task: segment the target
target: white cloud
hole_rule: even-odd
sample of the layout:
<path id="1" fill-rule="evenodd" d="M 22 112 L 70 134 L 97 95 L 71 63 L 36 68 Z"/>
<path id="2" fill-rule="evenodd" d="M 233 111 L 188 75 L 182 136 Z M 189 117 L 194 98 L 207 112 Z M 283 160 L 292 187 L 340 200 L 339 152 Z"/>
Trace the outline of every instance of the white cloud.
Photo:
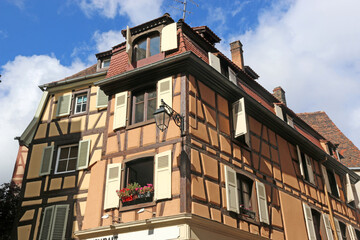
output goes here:
<path id="1" fill-rule="evenodd" d="M 14 5 L 20 9 L 23 10 L 25 7 L 25 1 L 27 0 L 8 0 L 8 2 Z"/>
<path id="2" fill-rule="evenodd" d="M 96 50 L 99 52 L 101 52 L 109 50 L 114 46 L 124 41 L 125 41 L 124 37 L 122 36 L 121 31 L 115 31 L 111 30 L 107 32 L 102 32 L 96 31 L 93 35 L 93 39 L 95 42 L 96 46 Z"/>
<path id="3" fill-rule="evenodd" d="M 5 31 L 1 30 L 0 31 L 0 39 L 4 39 L 8 37 L 7 33 Z"/>
<path id="4" fill-rule="evenodd" d="M 354 124 L 355 119 L 358 123 L 359 110 L 354 109 L 360 105 L 360 43 L 360 16 L 357 11 L 360 7 L 360 2 L 356 0 L 334 1 L 322 1 L 301 0 L 297 1 L 280 1 L 272 9 L 262 13 L 259 18 L 259 23 L 258 27 L 239 36 L 232 36 L 231 40 L 240 39 L 244 45 L 244 56 L 245 64 L 251 66 L 260 76 L 259 82 L 272 92 L 273 88 L 280 85 L 286 90 L 288 106 L 297 112 L 306 112 L 324 110 L 341 130 L 358 146 L 360 146 L 360 128 L 358 124 Z"/>
<path id="5" fill-rule="evenodd" d="M 78 3 L 80 7 L 88 17 L 92 16 L 95 13 L 99 13 L 105 17 L 110 18 L 114 18 L 119 15 L 127 16 L 130 20 L 131 24 L 136 25 L 147 21 L 154 18 L 160 17 L 162 15 L 161 6 L 164 0 L 136 0 L 138 1 L 130 0 L 79 0 Z"/>
<path id="6" fill-rule="evenodd" d="M 11 177 L 17 154 L 18 144 L 13 138 L 21 135 L 33 117 L 42 94 L 41 90 L 38 87 L 38 85 L 61 79 L 85 68 L 84 64 L 78 61 L 73 62 L 71 66 L 64 66 L 53 56 L 39 55 L 27 56 L 18 56 L 12 61 L 10 61 L 1 67 L 2 82 L 0 84 L 0 111 L 3 113 L 0 119 L 0 131 L 3 135 L 0 139 L 0 151 L 2 156 L 0 163 L 0 184 L 9 181 Z"/>

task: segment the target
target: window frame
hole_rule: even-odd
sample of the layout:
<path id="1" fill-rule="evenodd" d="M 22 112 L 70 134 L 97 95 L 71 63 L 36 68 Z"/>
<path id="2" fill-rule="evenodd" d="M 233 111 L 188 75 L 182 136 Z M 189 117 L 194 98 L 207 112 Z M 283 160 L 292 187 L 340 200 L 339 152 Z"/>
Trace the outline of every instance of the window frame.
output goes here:
<path id="1" fill-rule="evenodd" d="M 135 90 L 131 91 L 130 99 L 131 99 L 130 103 L 130 108 L 128 113 L 130 117 L 128 124 L 128 126 L 136 126 L 145 124 L 155 122 L 154 116 L 149 119 L 147 119 L 148 117 L 149 97 L 148 99 L 149 93 L 155 93 L 156 97 L 149 100 L 155 100 L 155 111 L 156 109 L 156 104 L 158 96 L 157 95 L 157 86 L 153 86 L 155 87 L 151 87 L 143 88 L 139 90 Z M 138 122 L 135 122 L 135 118 L 136 110 L 135 112 L 136 102 L 136 98 L 140 93 L 143 94 L 144 98 L 143 103 L 144 103 L 143 116 L 143 120 Z"/>
<path id="2" fill-rule="evenodd" d="M 90 89 L 85 89 L 87 90 L 82 90 L 74 92 L 73 92 L 72 96 L 71 109 L 71 117 L 84 115 L 88 114 L 89 110 L 90 102 Z M 86 95 L 87 99 L 86 106 L 86 110 L 82 112 L 76 112 L 77 100 L 78 96 L 82 96 L 80 95 Z"/>
<path id="3" fill-rule="evenodd" d="M 137 62 L 154 56 L 161 54 L 161 35 L 159 31 L 153 31 L 148 33 L 147 33 L 136 38 L 132 45 L 133 51 L 133 57 L 132 55 L 133 62 Z M 153 55 L 149 55 L 151 54 L 150 50 L 151 44 L 151 39 L 155 38 L 158 37 L 159 41 L 159 52 Z M 146 43 L 145 57 L 140 59 L 137 58 L 137 51 L 139 43 L 141 43 L 145 41 Z"/>
<path id="4" fill-rule="evenodd" d="M 63 174 L 75 172 L 77 169 L 78 154 L 79 150 L 79 143 L 75 143 L 73 144 L 69 144 L 57 146 L 57 154 L 55 167 L 54 172 L 54 174 Z M 76 154 L 76 161 L 75 168 L 74 170 L 58 172 L 58 168 L 60 153 L 62 148 L 65 148 L 70 147 L 70 151 L 71 149 L 72 146 L 77 146 L 78 148 L 78 150 Z M 69 161 L 69 157 L 66 161 L 68 162 Z M 70 152 L 69 150 L 69 154 Z"/>
<path id="5" fill-rule="evenodd" d="M 84 94 L 77 94 L 75 95 L 74 106 L 74 115 L 81 114 L 87 111 L 88 103 L 88 97 L 86 93 L 82 93 Z M 80 97 L 84 99 L 85 96 L 86 98 L 86 102 L 82 101 L 80 104 L 80 110 L 81 111 L 77 112 L 78 102 L 78 100 Z M 85 110 L 83 110 L 82 111 L 84 103 L 85 105 Z"/>
<path id="6" fill-rule="evenodd" d="M 328 178 L 330 186 L 330 194 L 337 199 L 340 199 L 340 192 L 337 181 L 336 180 L 335 171 L 332 169 L 326 168 Z M 331 177 L 329 176 L 330 174 L 331 176 Z M 335 190 L 336 187 L 336 192 Z M 330 180 L 331 179 L 333 180 Z"/>
<path id="7" fill-rule="evenodd" d="M 111 62 L 111 58 L 107 58 L 102 60 L 101 61 L 101 69 L 105 69 L 109 68 Z M 109 65 L 108 66 L 104 66 L 105 64 L 105 62 L 109 62 Z"/>

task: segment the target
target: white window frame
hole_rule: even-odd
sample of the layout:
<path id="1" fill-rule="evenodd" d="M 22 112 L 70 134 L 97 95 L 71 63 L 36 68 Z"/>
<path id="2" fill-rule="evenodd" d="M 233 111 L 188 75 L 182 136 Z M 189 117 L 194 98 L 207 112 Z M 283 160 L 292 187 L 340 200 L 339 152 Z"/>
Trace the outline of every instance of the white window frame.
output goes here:
<path id="1" fill-rule="evenodd" d="M 75 95 L 74 110 L 74 114 L 77 114 L 86 113 L 88 108 L 89 101 L 88 92 L 84 92 L 86 93 L 80 93 Z M 77 112 L 78 99 L 79 97 L 83 97 L 86 96 L 86 107 L 84 111 L 81 110 L 83 106 L 84 103 L 82 101 L 81 106 L 81 107 L 79 112 Z"/>
<path id="2" fill-rule="evenodd" d="M 101 68 L 109 68 L 110 64 L 110 60 L 112 59 L 108 58 L 110 59 L 105 59 L 101 61 Z M 105 64 L 105 62 L 109 62 L 109 65 L 108 66 L 104 66 Z"/>
<path id="3" fill-rule="evenodd" d="M 74 144 L 58 146 L 57 150 L 57 154 L 55 170 L 55 174 L 62 174 L 66 173 L 75 172 L 77 170 L 75 164 L 75 169 L 73 170 L 66 171 L 60 172 L 58 172 L 58 168 L 60 153 L 62 148 L 65 148 L 74 146 L 78 146 L 78 151 L 79 153 L 79 144 L 77 143 L 75 144 Z M 76 163 L 78 158 L 78 153 L 76 155 Z M 69 158 L 66 160 L 69 161 Z M 70 155 L 70 150 L 69 153 Z"/>

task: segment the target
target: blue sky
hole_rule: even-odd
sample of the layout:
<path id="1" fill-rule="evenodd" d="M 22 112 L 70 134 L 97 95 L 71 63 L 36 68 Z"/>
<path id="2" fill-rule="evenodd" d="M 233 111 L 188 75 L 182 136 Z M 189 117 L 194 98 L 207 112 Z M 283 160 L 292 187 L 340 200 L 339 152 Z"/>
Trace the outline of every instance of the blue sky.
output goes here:
<path id="1" fill-rule="evenodd" d="M 360 2 L 356 0 L 236 0 L 232 1 L 196 0 L 198 7 L 189 2 L 188 9 L 192 14 L 187 15 L 186 22 L 192 26 L 208 25 L 223 41 L 216 46 L 229 57 L 229 43 L 238 39 L 243 43 L 245 65 L 251 66 L 260 76 L 259 82 L 269 91 L 278 86 L 282 86 L 286 92 L 288 106 L 297 112 L 325 111 L 335 123 L 356 145 L 360 146 L 360 54 L 360 16 L 357 12 L 360 7 Z M 123 41 L 121 30 L 160 16 L 168 11 L 176 22 L 182 16 L 180 4 L 172 0 L 3 0 L 0 3 L 0 72 L 2 76 L 0 86 L 0 109 L 4 116 L 0 121 L 0 150 L 2 154 L 0 165 L 0 183 L 9 181 L 17 153 L 17 142 L 12 139 L 20 135 L 32 118 L 41 95 L 38 85 L 63 78 L 95 63 L 95 53 L 106 50 Z"/>

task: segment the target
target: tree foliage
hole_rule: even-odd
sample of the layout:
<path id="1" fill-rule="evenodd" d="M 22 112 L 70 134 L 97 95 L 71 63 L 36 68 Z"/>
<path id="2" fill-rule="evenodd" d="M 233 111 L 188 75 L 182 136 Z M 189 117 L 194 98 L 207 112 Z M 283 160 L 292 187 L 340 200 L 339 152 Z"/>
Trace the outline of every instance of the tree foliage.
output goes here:
<path id="1" fill-rule="evenodd" d="M 17 212 L 18 204 L 20 200 L 20 187 L 13 183 L 13 182 L 11 183 L 5 183 L 0 186 L 0 230 L 1 236 L 0 234 L 0 239 L 11 239 L 11 233 L 12 229 Z"/>

